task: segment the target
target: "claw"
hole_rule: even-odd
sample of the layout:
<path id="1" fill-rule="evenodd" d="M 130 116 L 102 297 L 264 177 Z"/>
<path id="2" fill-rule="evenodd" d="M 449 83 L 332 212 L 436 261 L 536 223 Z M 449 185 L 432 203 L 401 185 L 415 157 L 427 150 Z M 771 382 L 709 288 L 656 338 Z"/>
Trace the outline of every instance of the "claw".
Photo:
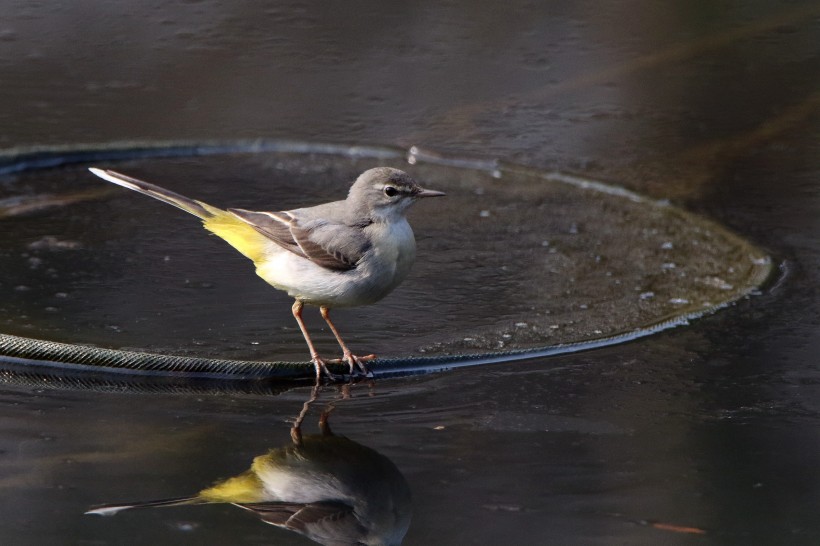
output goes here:
<path id="1" fill-rule="evenodd" d="M 355 374 L 357 367 L 365 377 L 372 378 L 373 374 L 366 365 L 366 363 L 374 360 L 377 358 L 375 354 L 360 356 L 353 355 L 352 352 L 344 355 L 343 359 L 349 366 L 351 375 Z"/>
<path id="2" fill-rule="evenodd" d="M 314 365 L 316 369 L 316 373 L 317 381 L 321 379 L 322 375 L 323 375 L 332 381 L 341 381 L 344 377 L 333 373 L 327 368 L 327 363 L 335 362 L 331 360 L 327 361 L 315 355 L 311 360 Z"/>
<path id="3" fill-rule="evenodd" d="M 351 353 L 340 358 L 328 360 L 325 362 L 335 364 L 344 363 L 349 366 L 350 374 L 352 376 L 363 375 L 367 377 L 373 377 L 373 374 L 366 365 L 367 362 L 377 359 L 377 355 L 373 354 L 362 356 L 356 356 Z"/>

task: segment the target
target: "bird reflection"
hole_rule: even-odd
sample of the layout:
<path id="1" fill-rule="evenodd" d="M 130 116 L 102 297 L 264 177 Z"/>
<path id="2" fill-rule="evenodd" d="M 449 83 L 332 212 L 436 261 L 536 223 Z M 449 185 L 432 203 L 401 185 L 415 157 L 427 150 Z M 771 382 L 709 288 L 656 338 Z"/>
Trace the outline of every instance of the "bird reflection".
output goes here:
<path id="1" fill-rule="evenodd" d="M 411 519 L 411 503 L 409 487 L 404 477 L 390 460 L 375 451 L 331 431 L 328 421 L 332 405 L 322 412 L 319 422 L 320 434 L 303 436 L 301 426 L 312 402 L 316 401 L 319 391 L 317 385 L 291 428 L 292 444 L 274 449 L 254 459 L 250 469 L 239 475 L 225 480 L 192 496 L 143 502 L 99 506 L 89 510 L 86 514 L 113 515 L 126 509 L 216 503 L 229 503 L 252 512 L 265 522 L 303 535 L 320 544 L 332 546 L 353 545 L 399 545 L 406 533 Z"/>

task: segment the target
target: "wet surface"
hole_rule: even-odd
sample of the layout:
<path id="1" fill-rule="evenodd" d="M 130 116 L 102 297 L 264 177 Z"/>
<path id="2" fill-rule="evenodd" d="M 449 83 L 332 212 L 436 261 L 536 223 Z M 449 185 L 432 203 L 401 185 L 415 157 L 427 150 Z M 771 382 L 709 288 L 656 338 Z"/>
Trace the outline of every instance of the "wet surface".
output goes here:
<path id="1" fill-rule="evenodd" d="M 172 190 L 223 207 L 287 209 L 343 197 L 349 184 L 362 171 L 380 165 L 400 165 L 426 186 L 446 190 L 449 198 L 418 204 L 410 216 L 419 240 L 419 258 L 410 281 L 380 305 L 334 314 L 349 338 L 384 357 L 429 356 L 534 348 L 617 335 L 670 319 L 708 311 L 751 293 L 769 276 L 771 259 L 760 250 L 716 225 L 667 204 L 581 178 L 502 165 L 484 170 L 466 160 L 461 168 L 423 160 L 421 154 L 411 155 L 412 164 L 401 165 L 402 150 L 361 148 L 354 157 L 335 154 L 266 152 L 100 163 L 141 178 L 169 177 Z M 168 354 L 259 360 L 305 359 L 301 333 L 289 313 L 290 299 L 254 277 L 252 265 L 202 229 L 199 220 L 124 190 L 109 191 L 82 166 L 20 173 L 5 184 L 13 195 L 5 208 L 6 226 L 2 313 L 7 334 Z M 323 353 L 335 350 L 333 336 L 327 331 L 314 337 Z"/>
<path id="2" fill-rule="evenodd" d="M 726 225 L 787 264 L 785 277 L 759 295 L 692 324 L 636 343 L 575 355 L 357 385 L 332 415 L 333 430 L 389 458 L 413 490 L 413 517 L 404 544 L 817 544 L 818 479 L 818 314 L 820 138 L 817 5 L 810 3 L 724 5 L 577 2 L 569 5 L 456 3 L 409 6 L 350 4 L 320 12 L 297 2 L 271 7 L 254 3 L 191 2 L 170 9 L 144 2 L 123 7 L 10 5 L 0 28 L 2 147 L 132 140 L 280 137 L 308 140 L 424 147 L 457 156 L 498 157 L 547 170 L 572 171 L 665 199 Z M 311 389 L 302 387 L 273 397 L 164 395 L 64 392 L 6 385 L 1 395 L 0 446 L 4 543 L 27 544 L 308 544 L 306 538 L 275 528 L 230 506 L 198 506 L 145 510 L 103 519 L 82 515 L 92 504 L 188 495 L 215 480 L 244 472 L 253 457 L 290 441 L 289 426 Z M 56 208 L 44 206 L 13 218 L 43 225 L 70 218 L 77 233 L 96 226 L 102 240 L 120 234 L 80 213 L 111 203 L 111 212 L 137 210 L 155 221 L 152 230 L 172 225 L 173 237 L 153 232 L 157 245 L 203 238 L 194 222 L 137 195 L 114 193 Z M 46 229 L 27 252 L 70 263 L 74 236 Z M 182 164 L 169 174 L 164 165 L 142 162 L 138 174 L 191 183 Z M 92 288 L 121 273 L 101 253 L 98 277 L 85 280 Z M 435 260 L 435 240 L 423 240 L 418 225 L 420 260 Z M 13 196 L 4 178 L 0 202 Z M 177 285 L 179 292 L 218 289 Z M 236 270 L 247 276 L 246 264 L 236 255 Z M 438 280 L 446 291 L 460 278 Z M 323 399 L 341 396 L 329 387 Z M 351 310 L 348 321 L 366 320 Z"/>

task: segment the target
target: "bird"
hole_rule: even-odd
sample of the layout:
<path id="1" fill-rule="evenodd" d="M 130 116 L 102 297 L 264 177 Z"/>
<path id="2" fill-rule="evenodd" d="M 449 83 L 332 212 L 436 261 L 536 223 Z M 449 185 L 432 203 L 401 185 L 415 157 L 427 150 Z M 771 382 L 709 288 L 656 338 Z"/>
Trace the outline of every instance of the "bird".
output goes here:
<path id="1" fill-rule="evenodd" d="M 254 263 L 258 275 L 269 284 L 295 298 L 291 310 L 308 347 L 318 380 L 324 375 L 331 379 L 339 379 L 327 368 L 327 363 L 340 361 L 348 364 L 351 376 L 358 374 L 372 375 L 366 363 L 375 359 L 375 355 L 356 356 L 347 346 L 330 317 L 330 309 L 373 304 L 387 295 L 408 276 L 416 255 L 415 237 L 406 215 L 408 208 L 420 199 L 446 195 L 441 191 L 426 189 L 404 171 L 390 167 L 376 167 L 365 171 L 353 182 L 345 199 L 303 208 L 281 211 L 255 211 L 236 208 L 221 209 L 142 180 L 112 170 L 90 167 L 91 173 L 105 180 L 170 204 L 199 218 L 205 229 L 218 236 Z M 329 360 L 320 356 L 313 343 L 302 317 L 305 304 L 318 307 L 342 351 L 342 358 Z"/>
<path id="2" fill-rule="evenodd" d="M 411 492 L 406 479 L 392 461 L 374 450 L 345 437 L 333 434 L 327 422 L 327 413 L 323 413 L 319 423 L 321 434 L 302 435 L 298 423 L 291 431 L 292 444 L 275 448 L 253 459 L 250 469 L 238 475 L 224 480 L 191 496 L 168 499 L 96 506 L 84 513 L 93 515 L 112 516 L 124 510 L 139 508 L 228 503 L 252 512 L 265 522 L 303 535 L 315 542 L 330 546 L 353 546 L 357 545 L 388 546 L 401 544 L 410 524 L 412 513 Z"/>

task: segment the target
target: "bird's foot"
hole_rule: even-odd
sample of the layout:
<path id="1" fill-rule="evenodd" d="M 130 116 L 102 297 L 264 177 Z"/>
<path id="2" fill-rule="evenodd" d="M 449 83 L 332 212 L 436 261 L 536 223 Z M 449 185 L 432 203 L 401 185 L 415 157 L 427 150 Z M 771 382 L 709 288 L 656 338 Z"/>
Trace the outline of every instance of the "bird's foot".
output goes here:
<path id="1" fill-rule="evenodd" d="M 311 360 L 315 367 L 317 382 L 321 380 L 322 376 L 334 382 L 343 380 L 343 376 L 332 373 L 327 366 L 328 363 L 333 363 L 336 361 L 323 359 L 317 355 L 314 355 Z"/>
<path id="2" fill-rule="evenodd" d="M 369 369 L 365 363 L 375 360 L 378 357 L 374 354 L 371 354 L 363 356 L 358 356 L 348 352 L 344 354 L 342 359 L 335 360 L 332 362 L 343 362 L 348 364 L 351 376 L 362 375 L 369 378 L 373 378 L 373 374 Z"/>

